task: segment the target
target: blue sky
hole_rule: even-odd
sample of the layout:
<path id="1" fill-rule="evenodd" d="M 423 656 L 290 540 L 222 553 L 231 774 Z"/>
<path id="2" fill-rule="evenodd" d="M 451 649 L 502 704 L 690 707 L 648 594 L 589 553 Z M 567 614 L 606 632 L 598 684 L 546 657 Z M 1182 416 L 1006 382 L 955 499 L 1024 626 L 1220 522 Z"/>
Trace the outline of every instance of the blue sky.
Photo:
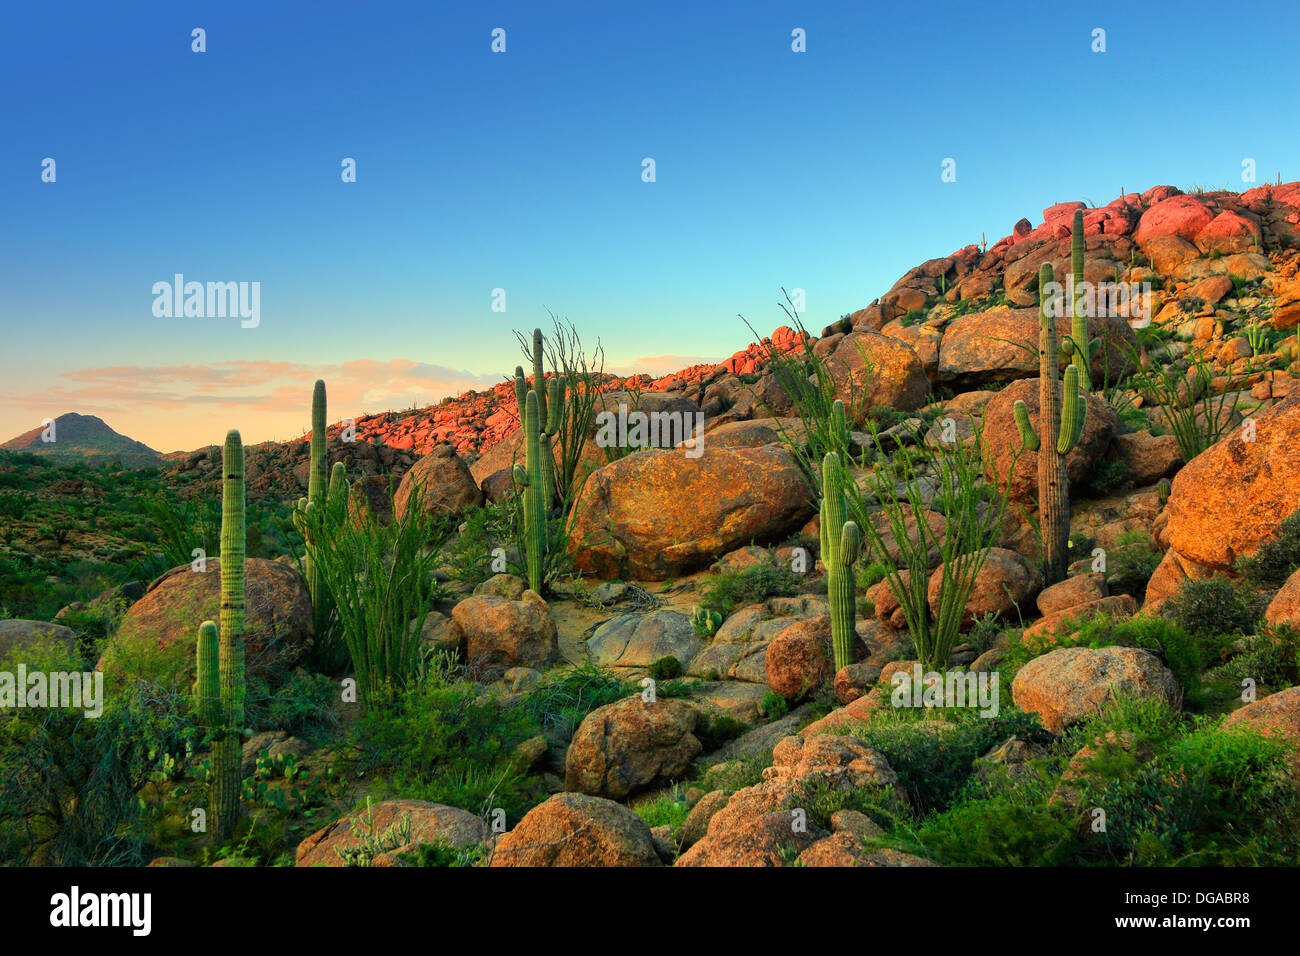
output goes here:
<path id="1" fill-rule="evenodd" d="M 612 367 L 660 372 L 743 348 L 749 338 L 737 312 L 763 330 L 780 324 L 779 287 L 806 289 L 808 325 L 814 329 L 871 301 L 912 265 L 987 236 L 990 244 L 1055 201 L 1109 199 L 1158 184 L 1241 189 L 1241 159 L 1255 158 L 1260 180 L 1300 178 L 1299 86 L 1294 53 L 1300 5 L 1192 2 L 1155 4 L 841 3 L 252 4 L 238 3 L 41 4 L 10 8 L 0 46 L 0 321 L 6 346 L 0 390 L 0 440 L 67 410 L 99 414 L 117 429 L 166 451 L 212 443 L 234 426 L 250 441 L 294 436 L 306 428 L 311 379 L 330 378 L 333 418 L 419 403 L 497 380 L 519 361 L 512 331 L 546 323 L 545 307 L 572 319 L 590 345 L 599 337 Z M 261 282 L 261 325 L 251 330 L 228 318 L 155 318 L 151 285 L 179 272 L 194 280 Z M 342 158 L 356 158 L 357 182 L 340 181 Z M 191 52 L 191 28 L 205 28 L 207 52 Z M 491 30 L 506 29 L 506 53 L 491 52 Z M 957 182 L 940 182 L 941 162 L 956 159 Z M 1090 51 L 1093 28 L 1106 29 L 1106 53 Z M 57 182 L 40 181 L 44 157 L 56 159 Z M 791 51 L 792 29 L 806 30 L 807 53 Z M 642 182 L 642 158 L 656 160 L 656 182 Z M 494 288 L 506 289 L 506 312 L 491 311 Z"/>

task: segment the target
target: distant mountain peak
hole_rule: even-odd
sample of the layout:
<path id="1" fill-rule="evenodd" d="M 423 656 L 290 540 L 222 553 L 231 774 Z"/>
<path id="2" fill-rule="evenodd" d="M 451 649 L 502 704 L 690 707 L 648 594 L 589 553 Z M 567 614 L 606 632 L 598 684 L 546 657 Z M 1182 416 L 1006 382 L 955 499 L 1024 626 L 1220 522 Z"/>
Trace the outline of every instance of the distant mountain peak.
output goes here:
<path id="1" fill-rule="evenodd" d="M 41 425 L 0 445 L 0 449 L 25 452 L 61 458 L 94 461 L 118 460 L 123 465 L 140 466 L 160 464 L 162 456 L 152 448 L 117 432 L 97 416 L 69 412 L 54 418 L 49 426 Z"/>

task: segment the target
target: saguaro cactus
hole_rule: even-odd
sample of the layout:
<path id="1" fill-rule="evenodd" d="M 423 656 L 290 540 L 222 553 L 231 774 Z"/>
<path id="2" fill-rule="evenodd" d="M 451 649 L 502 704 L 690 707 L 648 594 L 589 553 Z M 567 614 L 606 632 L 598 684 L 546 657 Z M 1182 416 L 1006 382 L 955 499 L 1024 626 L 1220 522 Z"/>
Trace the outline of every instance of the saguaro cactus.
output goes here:
<path id="1" fill-rule="evenodd" d="M 1062 384 L 1059 369 L 1061 353 L 1046 288 L 1054 281 L 1052 266 L 1046 263 L 1041 266 L 1039 280 L 1040 316 L 1040 413 L 1038 430 L 1031 424 L 1025 402 L 1016 400 L 1013 411 L 1024 449 L 1037 452 L 1039 505 L 1044 574 L 1047 585 L 1064 580 L 1067 571 L 1070 506 L 1066 456 L 1077 444 L 1082 434 L 1087 410 L 1085 393 L 1080 390 L 1080 369 L 1073 363 L 1067 366 Z M 1057 438 L 1053 447 L 1050 441 L 1054 434 Z M 1045 445 L 1040 435 L 1048 437 Z"/>
<path id="2" fill-rule="evenodd" d="M 1088 328 L 1084 271 L 1085 267 L 1085 246 L 1083 209 L 1076 209 L 1073 217 L 1071 247 L 1071 280 L 1073 295 L 1071 306 L 1071 333 L 1062 346 L 1071 359 L 1071 364 L 1078 369 L 1079 386 L 1086 392 L 1091 392 L 1091 360 L 1098 343 L 1088 338 Z"/>
<path id="3" fill-rule="evenodd" d="M 513 471 L 515 483 L 523 489 L 524 535 L 529 588 L 541 594 L 543 574 L 543 558 L 547 539 L 546 522 L 548 505 L 543 496 L 545 481 L 542 459 L 550 456 L 544 455 L 541 442 L 540 415 L 537 392 L 530 389 L 525 398 L 524 426 L 526 466 L 515 465 Z"/>
<path id="4" fill-rule="evenodd" d="M 245 687 L 244 633 L 245 488 L 243 450 L 239 432 L 231 430 L 226 437 L 223 456 L 223 502 L 220 553 L 221 596 L 219 637 L 216 625 L 209 621 L 200 625 L 197 648 L 196 702 L 200 717 L 212 736 L 211 812 L 215 841 L 222 842 L 231 835 L 238 817 L 241 782 L 241 731 L 243 727 Z"/>
<path id="5" fill-rule="evenodd" d="M 826 571 L 831 619 L 833 651 L 836 671 L 853 662 L 853 644 L 856 639 L 855 624 L 856 609 L 853 565 L 860 554 L 861 538 L 860 530 L 854 521 L 846 520 L 846 503 L 843 483 L 844 475 L 839 456 L 828 452 L 822 462 L 822 496 L 820 514 L 821 558 Z"/>
<path id="6" fill-rule="evenodd" d="M 558 432 L 560 416 L 553 406 L 553 398 L 558 393 L 547 385 L 544 368 L 543 334 L 540 328 L 534 330 L 532 344 L 533 374 L 533 391 L 537 396 L 539 411 L 538 422 L 540 447 L 543 454 L 541 460 L 543 483 L 541 489 L 542 499 L 548 510 L 554 498 L 555 486 L 554 462 L 551 439 Z M 562 402 L 558 412 L 562 413 Z M 559 385 L 557 380 L 554 385 Z"/>
<path id="7" fill-rule="evenodd" d="M 306 514 L 309 509 L 323 509 L 328 493 L 326 422 L 326 392 L 324 380 L 317 380 L 314 387 L 312 405 L 312 425 L 307 497 L 298 500 L 293 518 L 304 541 L 303 569 L 313 607 L 313 618 L 318 635 L 329 615 L 328 598 L 317 562 L 316 551 L 319 544 L 309 532 Z"/>

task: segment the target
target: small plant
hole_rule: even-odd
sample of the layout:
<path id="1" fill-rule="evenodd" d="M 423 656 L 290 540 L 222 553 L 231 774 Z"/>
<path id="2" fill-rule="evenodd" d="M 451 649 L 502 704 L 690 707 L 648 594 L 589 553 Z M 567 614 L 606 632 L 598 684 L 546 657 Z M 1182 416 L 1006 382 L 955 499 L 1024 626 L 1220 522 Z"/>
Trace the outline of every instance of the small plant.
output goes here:
<path id="1" fill-rule="evenodd" d="M 683 665 L 676 657 L 669 655 L 657 659 L 650 664 L 647 670 L 648 676 L 657 681 L 671 680 L 680 677 L 684 672 Z"/>
<path id="2" fill-rule="evenodd" d="M 778 720 L 788 712 L 788 704 L 784 697 L 768 689 L 760 700 L 758 707 L 760 714 L 768 721 Z"/>
<path id="3" fill-rule="evenodd" d="M 691 618 L 691 624 L 698 635 L 705 638 L 712 638 L 721 626 L 724 619 L 722 614 L 715 610 L 707 610 L 697 605 L 693 607 Z"/>

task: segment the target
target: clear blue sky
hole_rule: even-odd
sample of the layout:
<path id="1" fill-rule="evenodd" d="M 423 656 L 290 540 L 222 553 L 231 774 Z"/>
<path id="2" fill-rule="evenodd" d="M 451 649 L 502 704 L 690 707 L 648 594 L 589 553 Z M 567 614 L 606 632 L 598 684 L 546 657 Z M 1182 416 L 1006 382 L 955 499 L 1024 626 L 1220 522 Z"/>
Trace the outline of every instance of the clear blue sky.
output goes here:
<path id="1" fill-rule="evenodd" d="M 780 325 L 779 287 L 805 288 L 810 328 L 865 305 L 912 265 L 987 236 L 990 244 L 1055 201 L 1109 199 L 1158 184 L 1241 189 L 1241 159 L 1255 158 L 1261 180 L 1300 178 L 1298 3 L 689 3 L 317 3 L 10 4 L 0 42 L 0 318 L 5 346 L 0 387 L 0 440 L 67 410 L 100 414 L 119 430 L 168 451 L 216 442 L 228 425 L 252 442 L 305 429 L 311 381 L 318 372 L 337 378 L 331 418 L 420 402 L 499 378 L 519 361 L 512 331 L 544 323 L 547 306 L 605 345 L 611 365 L 659 370 L 732 353 L 748 340 L 738 312 L 762 330 Z M 154 318 L 152 284 L 179 272 L 198 280 L 261 282 L 261 326 L 244 330 L 234 320 Z M 342 158 L 357 159 L 357 183 L 340 182 Z M 191 28 L 205 28 L 207 53 L 191 53 Z M 57 160 L 57 183 L 40 182 L 43 158 Z M 1106 53 L 1090 52 L 1092 28 L 1106 29 Z M 943 158 L 957 160 L 957 182 L 940 182 Z M 506 29 L 507 53 L 490 52 L 494 27 Z M 806 30 L 807 53 L 791 52 L 793 28 Z M 491 291 L 506 289 L 507 312 L 491 312 Z M 641 181 L 642 158 L 655 158 L 657 182 Z"/>

